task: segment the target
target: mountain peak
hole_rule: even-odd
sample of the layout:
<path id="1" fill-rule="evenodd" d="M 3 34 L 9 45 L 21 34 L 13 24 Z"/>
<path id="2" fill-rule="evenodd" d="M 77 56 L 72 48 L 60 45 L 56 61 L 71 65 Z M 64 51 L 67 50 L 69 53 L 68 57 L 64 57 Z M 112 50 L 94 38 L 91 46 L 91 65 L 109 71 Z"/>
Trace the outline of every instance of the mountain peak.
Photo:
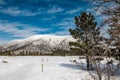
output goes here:
<path id="1" fill-rule="evenodd" d="M 15 51 L 19 52 L 21 51 L 34 52 L 42 52 L 47 53 L 51 52 L 56 49 L 67 50 L 69 50 L 69 46 L 70 48 L 69 43 L 70 41 L 74 41 L 74 40 L 71 36 L 67 36 L 53 35 L 48 35 L 44 34 L 46 35 L 36 35 L 29 37 L 25 39 L 20 39 L 11 41 L 6 44 L 2 45 L 5 50 L 3 51 L 13 51 L 17 52 Z"/>

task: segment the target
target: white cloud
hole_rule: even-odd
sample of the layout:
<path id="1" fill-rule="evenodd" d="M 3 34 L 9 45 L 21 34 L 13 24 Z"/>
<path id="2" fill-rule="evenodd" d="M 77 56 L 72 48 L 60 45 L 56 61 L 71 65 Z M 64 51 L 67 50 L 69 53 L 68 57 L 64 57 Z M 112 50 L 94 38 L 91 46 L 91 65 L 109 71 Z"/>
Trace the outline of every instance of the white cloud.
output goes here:
<path id="1" fill-rule="evenodd" d="M 0 0 L 0 4 L 5 4 L 7 3 L 3 0 Z"/>
<path id="2" fill-rule="evenodd" d="M 70 35 L 69 31 L 67 30 L 62 30 L 64 31 L 59 31 L 55 33 L 52 34 L 59 35 Z"/>
<path id="3" fill-rule="evenodd" d="M 69 30 L 70 28 L 74 28 L 75 27 L 74 18 L 70 17 L 71 18 L 65 18 L 60 22 L 56 24 L 53 25 L 59 27 L 60 30 L 61 28 L 61 30 L 55 33 L 52 34 L 63 35 L 70 35 Z"/>
<path id="4" fill-rule="evenodd" d="M 51 8 L 46 12 L 50 13 L 54 13 L 63 12 L 65 10 L 63 8 L 59 7 L 58 7 L 55 5 L 52 6 L 50 5 Z"/>
<path id="5" fill-rule="evenodd" d="M 68 28 L 75 25 L 74 22 L 74 18 L 64 18 L 62 21 L 54 25 L 64 27 Z"/>
<path id="6" fill-rule="evenodd" d="M 71 14 L 75 13 L 80 12 L 81 8 L 77 8 L 77 9 L 70 10 L 65 13 L 67 14 Z"/>
<path id="7" fill-rule="evenodd" d="M 65 11 L 64 10 L 64 9 L 55 5 L 51 6 L 51 4 L 49 9 L 40 8 L 38 9 L 34 12 L 31 11 L 27 9 L 20 9 L 17 7 L 12 7 L 4 8 L 0 7 L 1 11 L 0 9 L 0 13 L 12 15 L 10 16 L 33 16 L 41 14 L 47 14 L 51 13 L 49 14 L 53 13 L 57 13 Z M 46 19 L 47 19 L 47 18 L 46 17 Z"/>
<path id="8" fill-rule="evenodd" d="M 51 16 L 53 17 L 48 17 L 42 19 L 44 20 L 52 20 L 56 18 L 55 16 Z"/>
<path id="9" fill-rule="evenodd" d="M 94 8 L 87 8 L 86 11 L 89 12 L 93 12 L 94 10 Z"/>
<path id="10" fill-rule="evenodd" d="M 0 21 L 0 31 L 4 32 L 11 35 L 12 36 L 23 38 L 30 37 L 28 36 L 36 35 L 38 31 L 39 32 L 44 32 L 50 29 L 46 28 L 47 29 L 41 28 L 40 28 L 33 26 L 31 26 L 19 23 L 11 23 L 3 21 Z M 19 27 L 23 27 L 25 29 L 20 29 Z"/>
<path id="11" fill-rule="evenodd" d="M 40 12 L 32 12 L 28 10 L 24 9 L 25 10 L 21 10 L 17 7 L 10 7 L 5 9 L 1 8 L 0 7 L 1 10 L 0 11 L 1 13 L 8 14 L 12 16 L 34 16 L 40 14 Z"/>

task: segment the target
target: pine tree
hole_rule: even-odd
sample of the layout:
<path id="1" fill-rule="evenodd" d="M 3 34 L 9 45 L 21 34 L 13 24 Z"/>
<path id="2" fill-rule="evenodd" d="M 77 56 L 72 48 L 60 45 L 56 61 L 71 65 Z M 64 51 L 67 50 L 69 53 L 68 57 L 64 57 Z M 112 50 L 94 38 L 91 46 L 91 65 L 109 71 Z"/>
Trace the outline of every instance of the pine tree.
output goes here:
<path id="1" fill-rule="evenodd" d="M 76 42 L 70 42 L 69 44 L 71 47 L 71 49 L 84 54 L 86 56 L 87 70 L 90 70 L 90 56 L 93 52 L 94 54 L 94 51 L 91 52 L 90 50 L 94 48 L 92 47 L 95 46 L 98 41 L 99 33 L 99 29 L 97 26 L 96 28 L 97 22 L 95 22 L 95 20 L 94 16 L 90 13 L 82 12 L 80 16 L 76 16 L 75 18 L 75 22 L 76 26 L 75 29 L 71 29 L 69 30 L 71 35 L 72 35 L 72 37 L 76 39 Z"/>

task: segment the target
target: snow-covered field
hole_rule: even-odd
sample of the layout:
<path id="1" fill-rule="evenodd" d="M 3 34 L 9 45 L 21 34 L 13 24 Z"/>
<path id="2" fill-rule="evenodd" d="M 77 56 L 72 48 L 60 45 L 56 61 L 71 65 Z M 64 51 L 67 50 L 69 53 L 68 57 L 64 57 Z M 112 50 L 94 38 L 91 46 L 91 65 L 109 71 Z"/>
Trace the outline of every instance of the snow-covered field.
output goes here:
<path id="1" fill-rule="evenodd" d="M 53 57 L 47 56 L 27 56 L 23 57 L 21 56 L 11 57 L 5 56 L 1 56 L 0 59 L 0 80 L 90 80 L 88 79 L 84 79 L 88 77 L 89 73 L 88 73 L 84 70 L 78 69 L 81 67 L 77 65 L 74 63 L 69 61 L 76 59 L 76 57 L 68 57 L 52 56 Z M 9 63 L 4 63 L 3 61 L 7 61 Z M 43 65 L 43 73 L 42 70 L 42 63 Z"/>
<path id="2" fill-rule="evenodd" d="M 89 78 L 91 78 L 91 77 L 88 72 L 87 72 L 85 68 L 86 68 L 85 59 L 78 60 L 78 57 L 76 56 L 69 56 L 65 57 L 59 56 L 14 56 L 10 57 L 6 56 L 0 56 L 0 80 L 94 80 Z M 116 76 L 117 79 L 111 79 L 114 80 L 120 80 L 119 78 L 120 78 L 119 76 Z M 73 60 L 77 60 L 77 63 L 73 62 Z M 102 79 L 105 80 L 107 79 Z M 103 61 L 102 63 L 104 63 Z M 78 63 L 80 64 L 77 64 Z"/>

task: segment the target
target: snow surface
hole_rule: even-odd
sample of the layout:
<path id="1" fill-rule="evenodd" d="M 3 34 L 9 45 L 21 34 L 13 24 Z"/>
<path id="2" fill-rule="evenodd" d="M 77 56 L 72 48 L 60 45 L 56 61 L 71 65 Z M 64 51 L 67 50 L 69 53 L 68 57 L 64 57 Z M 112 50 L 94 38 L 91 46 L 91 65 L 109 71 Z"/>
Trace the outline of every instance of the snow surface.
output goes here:
<path id="1" fill-rule="evenodd" d="M 86 67 L 85 59 L 78 60 L 78 57 L 76 56 L 71 56 L 73 57 L 69 56 L 65 57 L 57 56 L 23 56 L 25 57 L 21 56 L 14 56 L 10 57 L 6 56 L 0 56 L 0 80 L 93 80 L 89 74 L 86 70 L 86 69 L 85 65 Z M 117 78 L 112 80 L 120 80 L 120 77 L 118 76 L 115 77 Z M 77 60 L 78 63 L 81 63 L 79 64 L 77 64 L 73 62 L 73 60 Z M 2 62 L 5 61 L 9 63 Z M 43 64 L 43 68 L 42 70 L 42 66 Z M 107 79 L 102 79 L 105 80 Z"/>
<path id="2" fill-rule="evenodd" d="M 88 77 L 89 74 L 84 70 L 79 69 L 80 67 L 74 63 L 70 61 L 76 59 L 76 57 L 64 57 L 52 56 L 54 57 L 46 56 L 39 56 L 41 57 L 37 56 L 33 57 L 31 56 L 21 57 L 23 56 L 11 57 L 1 56 L 0 59 L 0 80 L 81 80 L 85 79 L 86 80 L 90 80 L 85 78 Z M 9 63 L 4 63 L 3 61 L 7 61 Z M 43 73 L 42 70 L 42 63 L 43 65 Z"/>

